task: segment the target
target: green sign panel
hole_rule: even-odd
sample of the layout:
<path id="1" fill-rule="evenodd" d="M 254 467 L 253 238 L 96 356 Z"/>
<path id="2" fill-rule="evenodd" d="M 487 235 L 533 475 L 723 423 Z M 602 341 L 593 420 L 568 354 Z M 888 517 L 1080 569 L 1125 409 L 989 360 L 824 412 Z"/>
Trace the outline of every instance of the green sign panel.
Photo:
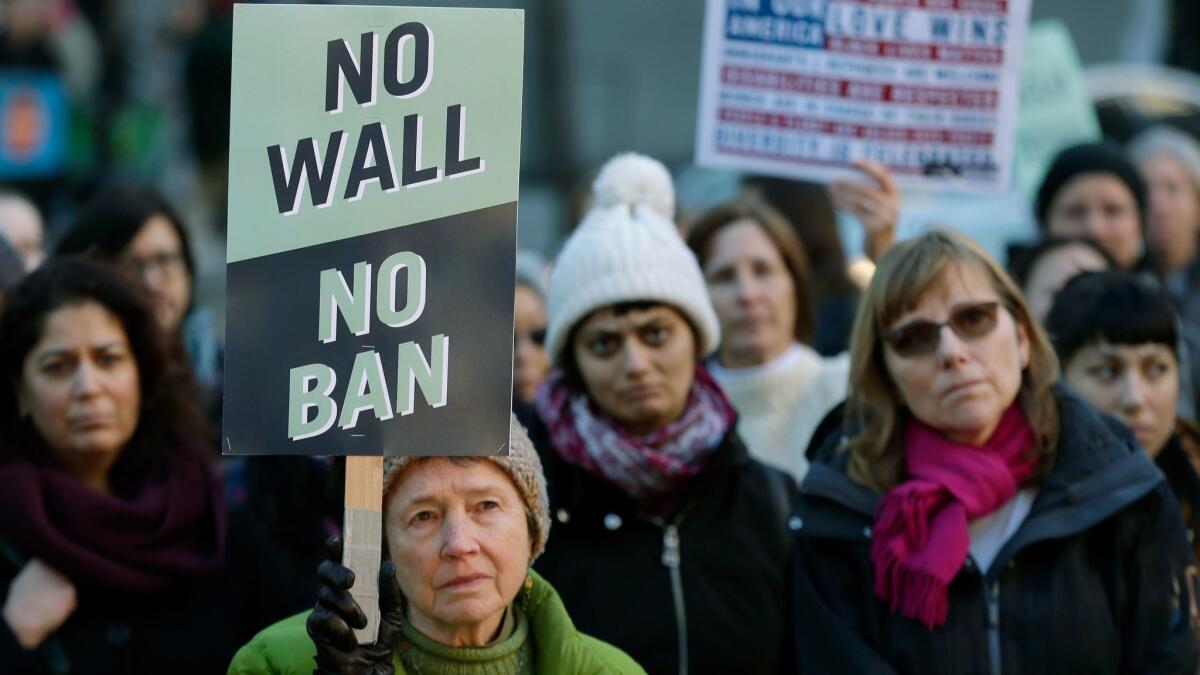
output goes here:
<path id="1" fill-rule="evenodd" d="M 1031 25 L 1028 33 L 1022 66 L 1018 120 L 1014 164 L 1014 181 L 1017 192 L 1030 202 L 1052 160 L 1063 148 L 1076 143 L 1097 140 L 1101 137 L 1100 125 L 1093 105 L 1088 95 L 1082 67 L 1069 31 L 1061 21 L 1053 19 L 1036 22 Z"/>
<path id="2" fill-rule="evenodd" d="M 227 454 L 490 454 L 506 450 L 511 390 L 512 311 L 522 89 L 523 11 L 337 6 L 236 5 L 234 26 L 227 271 L 227 329 L 223 448 Z"/>

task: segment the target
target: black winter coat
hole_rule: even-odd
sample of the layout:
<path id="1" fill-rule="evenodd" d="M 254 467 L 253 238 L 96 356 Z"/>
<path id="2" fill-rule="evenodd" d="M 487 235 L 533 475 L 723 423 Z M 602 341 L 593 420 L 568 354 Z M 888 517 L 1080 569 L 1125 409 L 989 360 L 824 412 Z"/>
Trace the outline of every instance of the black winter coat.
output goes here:
<path id="1" fill-rule="evenodd" d="M 1123 425 L 1094 411 L 1072 393 L 1058 392 L 1061 429 L 1055 464 L 1039 489 L 1030 513 L 984 575 L 969 559 L 950 586 L 948 622 L 934 631 L 889 610 L 873 591 L 873 569 L 869 556 L 872 517 L 879 495 L 847 478 L 844 453 L 815 453 L 833 459 L 831 464 L 813 464 L 800 489 L 794 589 L 798 673 L 882 675 L 908 673 L 916 675 L 1161 674 L 1195 674 L 1200 653 L 1192 622 L 1197 615 L 1189 582 L 1195 582 L 1195 569 L 1177 504 L 1160 473 Z M 829 444 L 840 443 L 840 432 L 825 440 Z"/>
<path id="2" fill-rule="evenodd" d="M 534 567 L 557 589 L 579 630 L 622 648 L 652 675 L 727 675 L 739 672 L 766 675 L 786 671 L 787 605 L 791 539 L 787 526 L 788 512 L 796 494 L 795 482 L 786 474 L 751 459 L 735 431 L 729 431 L 703 471 L 693 481 L 680 514 L 666 522 L 639 515 L 635 503 L 615 486 L 561 459 L 550 447 L 545 427 L 534 417 L 529 433 L 542 457 L 548 484 L 553 523 L 551 542 Z"/>
<path id="3" fill-rule="evenodd" d="M 279 572 L 259 553 L 266 534 L 250 517 L 233 512 L 227 531 L 225 566 L 214 573 L 184 580 L 171 589 L 150 593 L 101 593 L 78 587 L 78 606 L 61 628 L 32 652 L 24 650 L 4 620 L 0 620 L 0 674 L 18 675 L 212 675 L 226 672 L 234 653 L 261 629 L 285 616 L 289 610 L 283 590 L 274 582 Z M 5 596 L 21 565 L 0 558 L 0 580 Z"/>

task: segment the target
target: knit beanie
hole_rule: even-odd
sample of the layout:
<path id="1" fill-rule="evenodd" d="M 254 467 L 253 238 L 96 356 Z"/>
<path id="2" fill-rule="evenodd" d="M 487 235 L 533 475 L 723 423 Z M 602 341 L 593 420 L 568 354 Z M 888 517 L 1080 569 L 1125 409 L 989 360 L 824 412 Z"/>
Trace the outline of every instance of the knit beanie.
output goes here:
<path id="1" fill-rule="evenodd" d="M 509 476 L 523 500 L 527 512 L 533 524 L 531 563 L 543 552 L 548 538 L 550 526 L 549 506 L 546 482 L 541 461 L 525 430 L 516 419 L 515 415 L 510 415 L 509 455 L 490 455 L 478 458 L 491 461 Z M 384 473 L 383 482 L 383 492 L 385 497 L 400 475 L 416 458 L 408 456 L 385 456 L 383 460 Z"/>
<path id="2" fill-rule="evenodd" d="M 620 303 L 648 301 L 674 306 L 688 319 L 698 336 L 698 356 L 704 357 L 716 350 L 720 339 L 719 326 L 698 262 L 677 231 L 673 221 L 674 193 L 670 175 L 662 163 L 642 155 L 627 152 L 611 159 L 604 165 L 593 184 L 593 205 L 563 247 L 550 274 L 547 297 L 548 323 L 546 349 L 556 363 L 561 365 L 567 339 L 575 325 L 597 309 Z"/>
<path id="3" fill-rule="evenodd" d="M 1147 205 L 1147 197 L 1145 185 L 1136 166 L 1128 159 L 1119 146 L 1105 142 L 1081 144 L 1069 147 L 1058 154 L 1049 168 L 1037 193 L 1035 207 L 1038 223 L 1044 230 L 1047 225 L 1047 217 L 1052 203 L 1058 192 L 1075 177 L 1089 173 L 1102 173 L 1114 175 L 1127 186 L 1134 197 L 1138 207 L 1139 218 L 1143 223 Z"/>
<path id="4" fill-rule="evenodd" d="M 1134 162 L 1142 163 L 1156 155 L 1165 154 L 1173 158 L 1183 166 L 1187 173 L 1193 189 L 1200 195 L 1200 140 L 1188 133 L 1166 125 L 1157 125 L 1142 132 L 1132 140 L 1129 146 L 1129 155 Z"/>
<path id="5" fill-rule="evenodd" d="M 516 255 L 516 274 L 515 281 L 518 286 L 525 286 L 531 290 L 544 301 L 545 293 L 545 276 L 546 264 L 543 258 L 535 252 L 527 250 L 519 250 Z"/>

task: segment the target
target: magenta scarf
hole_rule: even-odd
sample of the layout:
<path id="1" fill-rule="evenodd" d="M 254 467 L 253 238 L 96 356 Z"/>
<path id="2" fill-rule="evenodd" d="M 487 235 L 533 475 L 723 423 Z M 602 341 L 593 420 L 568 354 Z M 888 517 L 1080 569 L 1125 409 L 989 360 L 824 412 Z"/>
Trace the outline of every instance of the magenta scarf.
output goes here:
<path id="1" fill-rule="evenodd" d="M 538 391 L 534 402 L 541 418 L 547 425 L 554 450 L 566 461 L 612 483 L 638 501 L 646 501 L 677 492 L 702 470 L 708 458 L 734 423 L 735 413 L 719 386 L 703 366 L 697 365 L 688 403 L 682 415 L 676 420 L 645 436 L 634 436 L 625 431 L 608 416 L 596 410 L 586 394 L 570 389 L 557 370 Z"/>
<path id="2" fill-rule="evenodd" d="M 92 490 L 58 467 L 39 466 L 23 459 L 12 459 L 0 465 L 0 537 L 28 558 L 38 558 L 79 586 L 108 591 L 148 592 L 167 588 L 181 578 L 214 571 L 224 563 L 225 507 L 221 486 L 206 458 L 180 452 L 173 459 L 172 467 L 146 483 L 131 500 Z"/>
<path id="3" fill-rule="evenodd" d="M 1005 412 L 992 436 L 981 447 L 958 443 L 911 417 L 907 422 L 904 451 L 908 479 L 885 493 L 877 509 L 871 552 L 875 573 L 875 592 L 893 611 L 921 622 L 931 629 L 945 623 L 948 610 L 948 587 L 964 563 L 970 550 L 969 521 L 988 514 L 1008 502 L 1038 464 L 1030 451 L 1034 443 L 1033 431 L 1020 407 L 1014 404 Z"/>

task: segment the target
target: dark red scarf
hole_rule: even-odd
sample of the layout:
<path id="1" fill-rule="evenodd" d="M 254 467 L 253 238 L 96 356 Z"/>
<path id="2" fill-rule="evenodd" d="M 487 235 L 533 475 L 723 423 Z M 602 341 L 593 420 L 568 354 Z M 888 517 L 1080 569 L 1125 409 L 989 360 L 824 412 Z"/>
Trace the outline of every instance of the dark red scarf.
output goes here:
<path id="1" fill-rule="evenodd" d="M 875 573 L 875 592 L 894 611 L 921 622 L 930 628 L 944 624 L 948 610 L 948 587 L 966 560 L 970 543 L 968 524 L 972 519 L 989 514 L 1007 502 L 1038 464 L 1030 451 L 1034 444 L 1034 433 L 1020 407 L 1014 404 L 1005 412 L 992 436 L 981 447 L 958 443 L 911 417 L 905 429 L 905 462 L 909 479 L 892 488 L 882 499 L 877 510 L 871 552 Z"/>
<path id="2" fill-rule="evenodd" d="M 680 418 L 644 436 L 635 436 L 625 431 L 610 417 L 595 409 L 586 393 L 573 391 L 556 371 L 539 389 L 535 401 L 539 415 L 547 425 L 554 451 L 565 460 L 616 485 L 636 500 L 643 501 L 676 493 L 699 473 L 734 423 L 736 415 L 720 387 L 703 366 L 697 365 L 687 405 Z"/>
<path id="3" fill-rule="evenodd" d="M 60 468 L 36 465 L 24 459 L 11 459 L 0 465 L 0 537 L 28 558 L 38 558 L 79 586 L 101 590 L 141 592 L 165 589 L 182 577 L 212 572 L 223 564 L 226 522 L 222 486 L 205 458 L 180 452 L 165 471 L 150 479 L 130 500 L 92 490 Z"/>

